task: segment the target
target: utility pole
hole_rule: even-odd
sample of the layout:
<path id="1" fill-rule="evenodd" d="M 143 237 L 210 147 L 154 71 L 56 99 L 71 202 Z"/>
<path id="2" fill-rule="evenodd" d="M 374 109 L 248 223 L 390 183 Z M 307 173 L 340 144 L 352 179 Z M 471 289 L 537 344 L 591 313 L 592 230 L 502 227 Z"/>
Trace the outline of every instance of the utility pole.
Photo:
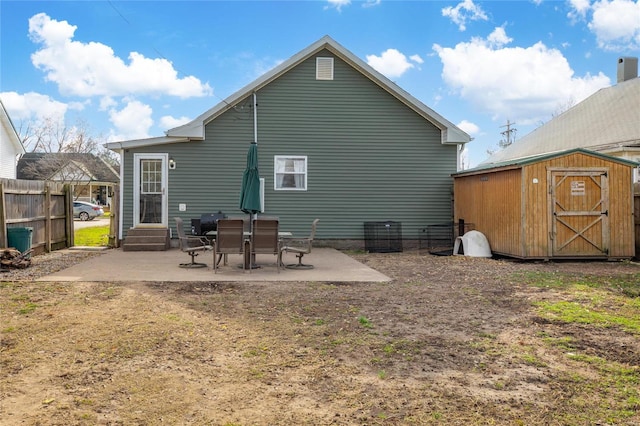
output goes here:
<path id="1" fill-rule="evenodd" d="M 516 124 L 511 122 L 507 119 L 507 124 L 499 127 L 507 129 L 501 132 L 503 139 L 499 143 L 500 148 L 504 148 L 512 144 L 515 140 L 515 136 L 518 129 L 511 127 Z"/>

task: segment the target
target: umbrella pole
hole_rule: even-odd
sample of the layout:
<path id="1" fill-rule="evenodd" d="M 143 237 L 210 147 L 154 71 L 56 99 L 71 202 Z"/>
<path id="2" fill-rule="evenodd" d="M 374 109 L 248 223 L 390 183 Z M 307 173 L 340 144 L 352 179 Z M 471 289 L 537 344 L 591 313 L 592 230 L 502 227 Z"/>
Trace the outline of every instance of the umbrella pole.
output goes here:
<path id="1" fill-rule="evenodd" d="M 250 260 L 249 269 L 256 269 L 260 268 L 260 266 L 256 264 L 256 254 L 254 253 L 250 253 Z M 257 213 L 253 214 L 249 214 L 249 230 L 252 236 L 253 228 L 252 230 L 253 224 L 254 217 L 255 218 L 257 218 Z"/>

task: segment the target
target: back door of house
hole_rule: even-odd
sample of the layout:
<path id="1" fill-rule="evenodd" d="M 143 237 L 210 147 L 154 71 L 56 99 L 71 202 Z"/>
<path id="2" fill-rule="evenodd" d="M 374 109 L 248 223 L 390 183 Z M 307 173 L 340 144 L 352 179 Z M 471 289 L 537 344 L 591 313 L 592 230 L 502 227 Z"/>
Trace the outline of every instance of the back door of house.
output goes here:
<path id="1" fill-rule="evenodd" d="M 609 204 L 608 173 L 607 169 L 589 169 L 550 169 L 548 173 L 550 186 L 549 197 L 551 233 L 550 255 L 556 257 L 599 257 L 608 255 L 609 237 Z"/>
<path id="2" fill-rule="evenodd" d="M 167 154 L 134 154 L 134 226 L 153 227 L 168 227 L 168 217 L 167 200 L 168 158 Z"/>

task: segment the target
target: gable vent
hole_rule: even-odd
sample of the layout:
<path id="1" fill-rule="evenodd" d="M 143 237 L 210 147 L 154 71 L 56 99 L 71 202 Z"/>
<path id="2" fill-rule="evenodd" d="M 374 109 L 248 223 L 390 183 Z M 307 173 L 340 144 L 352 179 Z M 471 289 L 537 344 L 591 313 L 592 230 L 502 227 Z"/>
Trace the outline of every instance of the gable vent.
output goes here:
<path id="1" fill-rule="evenodd" d="M 316 80 L 333 80 L 334 72 L 334 68 L 333 66 L 334 62 L 334 58 L 328 57 L 316 57 Z"/>

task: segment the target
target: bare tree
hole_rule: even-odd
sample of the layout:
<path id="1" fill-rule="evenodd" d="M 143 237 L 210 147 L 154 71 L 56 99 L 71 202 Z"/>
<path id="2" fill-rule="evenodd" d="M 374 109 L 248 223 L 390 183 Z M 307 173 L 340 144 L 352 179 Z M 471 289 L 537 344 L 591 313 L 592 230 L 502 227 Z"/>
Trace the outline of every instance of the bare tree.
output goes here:
<path id="1" fill-rule="evenodd" d="M 89 186 L 88 182 L 92 181 L 91 170 L 94 170 L 95 162 L 104 161 L 112 167 L 117 167 L 118 163 L 116 154 L 106 149 L 100 141 L 101 137 L 95 137 L 90 133 L 88 124 L 83 120 L 78 120 L 74 126 L 67 126 L 60 120 L 49 117 L 41 121 L 32 121 L 21 124 L 18 131 L 29 154 L 25 155 L 21 172 L 24 176 L 38 180 L 53 180 L 74 185 L 76 189 L 76 195 L 85 191 Z"/>
<path id="2" fill-rule="evenodd" d="M 49 117 L 40 122 L 34 122 L 22 123 L 18 132 L 20 132 L 24 126 L 24 132 L 20 135 L 27 151 L 32 152 L 59 153 L 97 153 L 99 146 L 98 140 L 90 133 L 88 124 L 83 120 L 78 120 L 74 126 L 69 127 L 62 121 Z"/>
<path id="3" fill-rule="evenodd" d="M 576 104 L 574 96 L 570 96 L 565 102 L 561 103 L 559 103 L 554 113 L 552 113 L 552 119 L 560 115 L 570 109 Z"/>

